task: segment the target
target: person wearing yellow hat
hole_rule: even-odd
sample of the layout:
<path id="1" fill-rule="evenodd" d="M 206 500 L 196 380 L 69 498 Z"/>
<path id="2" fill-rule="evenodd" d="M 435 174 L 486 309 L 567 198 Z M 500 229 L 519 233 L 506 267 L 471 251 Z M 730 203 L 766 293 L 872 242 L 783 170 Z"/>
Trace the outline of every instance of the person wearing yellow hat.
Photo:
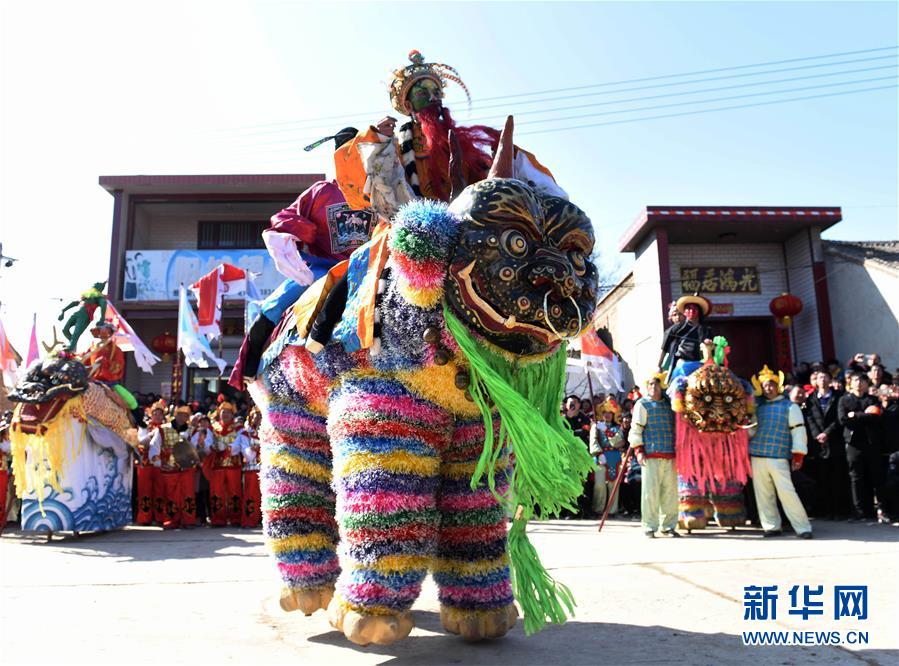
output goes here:
<path id="1" fill-rule="evenodd" d="M 766 366 L 751 380 L 757 396 L 756 416 L 757 424 L 750 432 L 749 453 L 752 470 L 754 493 L 765 537 L 782 535 L 780 512 L 777 505 L 778 498 L 797 536 L 804 539 L 812 539 L 812 528 L 792 481 L 791 472 L 800 469 L 807 451 L 807 436 L 802 412 L 798 405 L 787 399 L 783 393 L 783 372 L 775 373 Z"/>
<path id="2" fill-rule="evenodd" d="M 211 526 L 240 525 L 241 517 L 242 478 L 242 457 L 241 452 L 245 445 L 245 437 L 242 426 L 236 422 L 236 406 L 219 395 L 219 403 L 214 413 L 211 425 L 214 436 L 210 450 L 203 461 L 203 472 L 209 481 L 210 491 Z"/>
<path id="3" fill-rule="evenodd" d="M 675 529 L 678 518 L 678 488 L 675 458 L 675 429 L 674 414 L 664 392 L 664 373 L 656 373 L 646 381 L 647 395 L 638 399 L 633 408 L 633 418 L 628 440 L 642 471 L 641 496 L 641 517 L 644 534 L 651 539 L 657 531 L 666 536 L 679 536 Z"/>
<path id="4" fill-rule="evenodd" d="M 610 504 L 609 515 L 614 515 L 618 513 L 619 499 L 616 493 L 613 497 L 612 492 L 618 473 L 621 473 L 622 450 L 626 445 L 620 429 L 621 409 L 616 400 L 610 396 L 599 406 L 600 420 L 590 427 L 589 449 L 596 465 L 592 499 L 592 511 L 597 514 L 602 514 L 608 502 Z"/>
<path id="5" fill-rule="evenodd" d="M 159 494 L 164 500 L 162 529 L 172 529 L 182 527 L 193 527 L 196 523 L 195 480 L 195 467 L 192 456 L 183 457 L 183 451 L 191 446 L 187 433 L 192 409 L 186 405 L 180 405 L 174 409 L 173 422 L 162 424 L 155 432 L 150 443 L 150 461 L 158 470 L 158 478 Z"/>
<path id="6" fill-rule="evenodd" d="M 696 364 L 702 361 L 702 343 L 712 339 L 712 331 L 703 321 L 711 310 L 711 303 L 705 298 L 697 294 L 681 296 L 675 303 L 676 310 L 683 317 L 682 321 L 674 324 L 665 331 L 659 363 L 659 370 L 667 373 L 668 384 L 676 376 L 674 371 L 679 370 L 678 374 L 689 374 L 697 365 L 688 366 L 683 369 L 684 364 Z"/>
<path id="7" fill-rule="evenodd" d="M 135 484 L 136 502 L 134 522 L 139 525 L 151 525 L 155 523 L 161 524 L 163 520 L 163 502 L 158 490 L 158 470 L 150 461 L 150 443 L 157 431 L 165 422 L 165 414 L 167 407 L 165 400 L 160 399 L 146 408 L 145 412 L 148 420 L 138 428 L 138 441 L 135 476 Z"/>

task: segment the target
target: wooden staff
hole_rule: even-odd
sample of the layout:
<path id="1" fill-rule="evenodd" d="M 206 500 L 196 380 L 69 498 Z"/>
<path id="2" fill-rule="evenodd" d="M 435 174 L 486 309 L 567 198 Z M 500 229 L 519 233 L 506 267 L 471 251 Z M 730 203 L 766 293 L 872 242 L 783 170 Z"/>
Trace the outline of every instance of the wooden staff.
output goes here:
<path id="1" fill-rule="evenodd" d="M 588 387 L 592 408 L 591 420 L 595 420 L 595 415 L 596 405 L 594 404 L 595 398 L 593 389 L 592 385 L 592 381 L 589 370 L 591 366 L 589 364 L 588 360 L 585 364 L 585 372 L 588 382 Z"/>
<path id="2" fill-rule="evenodd" d="M 625 467 L 633 449 L 628 447 L 622 460 L 619 464 L 619 470 L 611 494 L 607 500 L 607 504 L 597 531 L 601 532 L 606 520 L 615 497 L 616 496 L 625 473 Z"/>

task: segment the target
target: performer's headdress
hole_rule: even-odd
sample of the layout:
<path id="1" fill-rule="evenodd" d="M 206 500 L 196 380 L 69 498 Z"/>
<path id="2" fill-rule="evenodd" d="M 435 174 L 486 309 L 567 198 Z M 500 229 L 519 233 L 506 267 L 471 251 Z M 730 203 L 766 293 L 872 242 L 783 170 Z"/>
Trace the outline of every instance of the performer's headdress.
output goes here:
<path id="1" fill-rule="evenodd" d="M 600 414 L 609 413 L 613 414 L 614 419 L 617 423 L 620 421 L 621 409 L 616 400 L 610 396 L 600 405 Z"/>
<path id="2" fill-rule="evenodd" d="M 701 296 L 697 292 L 692 295 L 687 295 L 683 296 L 676 301 L 676 309 L 683 314 L 687 305 L 694 304 L 698 306 L 702 312 L 702 316 L 707 316 L 711 310 L 711 304 L 709 300 Z"/>
<path id="3" fill-rule="evenodd" d="M 160 399 L 147 407 L 145 411 L 148 415 L 152 415 L 152 412 L 158 409 L 162 410 L 164 413 L 167 408 L 167 404 L 164 399 Z"/>
<path id="4" fill-rule="evenodd" d="M 664 391 L 668 387 L 667 380 L 667 374 L 664 372 L 659 372 L 651 375 L 647 378 L 646 382 L 649 383 L 651 380 L 656 379 L 659 381 L 660 388 Z"/>
<path id="5" fill-rule="evenodd" d="M 431 79 L 440 86 L 441 90 L 445 89 L 447 81 L 452 81 L 456 83 L 464 90 L 470 106 L 471 99 L 468 89 L 455 69 L 448 65 L 440 63 L 425 63 L 423 55 L 416 50 L 411 50 L 408 56 L 412 64 L 393 72 L 393 79 L 389 85 L 389 91 L 391 103 L 394 109 L 403 115 L 411 115 L 411 108 L 406 99 L 409 92 L 414 84 L 424 79 Z"/>
<path id="6" fill-rule="evenodd" d="M 224 395 L 220 394 L 217 400 L 218 404 L 214 412 L 214 415 L 217 419 L 220 415 L 222 410 L 226 409 L 231 411 L 232 413 L 236 414 L 237 410 L 235 404 L 231 402 L 227 401 Z"/>
<path id="7" fill-rule="evenodd" d="M 762 385 L 768 381 L 774 381 L 777 385 L 779 393 L 783 391 L 784 373 L 781 371 L 775 374 L 766 364 L 756 375 L 752 377 L 752 383 L 755 390 L 755 395 L 759 396 L 763 394 Z"/>

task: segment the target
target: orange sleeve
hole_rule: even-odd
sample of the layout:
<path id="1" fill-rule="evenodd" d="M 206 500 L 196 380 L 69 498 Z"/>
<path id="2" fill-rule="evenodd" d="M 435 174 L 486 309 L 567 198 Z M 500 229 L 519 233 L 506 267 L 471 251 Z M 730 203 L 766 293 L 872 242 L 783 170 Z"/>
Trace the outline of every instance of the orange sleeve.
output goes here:
<path id="1" fill-rule="evenodd" d="M 369 197 L 364 192 L 367 177 L 358 148 L 361 143 L 379 143 L 383 141 L 382 137 L 373 126 L 364 132 L 358 133 L 354 139 L 348 142 L 335 151 L 334 158 L 337 183 L 351 209 L 363 209 L 370 205 Z"/>

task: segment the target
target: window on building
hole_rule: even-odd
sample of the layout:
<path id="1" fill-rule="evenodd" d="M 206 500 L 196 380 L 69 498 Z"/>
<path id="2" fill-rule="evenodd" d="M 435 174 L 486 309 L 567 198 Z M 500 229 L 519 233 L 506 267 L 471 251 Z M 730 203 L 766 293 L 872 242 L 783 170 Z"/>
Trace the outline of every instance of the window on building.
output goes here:
<path id="1" fill-rule="evenodd" d="M 222 249 L 229 248 L 249 249 L 264 248 L 261 234 L 268 226 L 268 221 L 200 221 L 198 225 L 198 249 Z"/>

